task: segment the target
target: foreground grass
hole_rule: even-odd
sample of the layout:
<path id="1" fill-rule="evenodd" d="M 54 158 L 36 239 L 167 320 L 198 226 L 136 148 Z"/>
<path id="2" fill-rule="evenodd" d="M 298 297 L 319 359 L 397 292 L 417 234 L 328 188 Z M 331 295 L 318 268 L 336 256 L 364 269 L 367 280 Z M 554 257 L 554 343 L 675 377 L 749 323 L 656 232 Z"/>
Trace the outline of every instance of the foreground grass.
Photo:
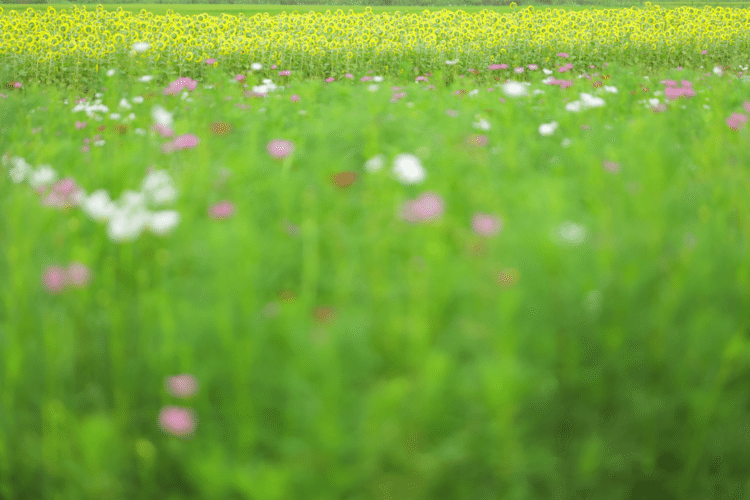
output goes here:
<path id="1" fill-rule="evenodd" d="M 262 64 L 241 73 L 207 64 L 198 80 L 142 79 L 128 58 L 92 74 L 88 93 L 25 82 L 2 92 L 0 213 L 0 498 L 437 498 L 704 498 L 748 492 L 748 325 L 750 267 L 745 256 L 748 230 L 748 100 L 743 68 L 647 68 L 619 63 L 567 67 L 565 55 L 508 77 L 531 85 L 505 82 L 506 69 L 465 73 L 452 64 L 418 81 L 368 67 L 328 80 L 282 75 Z M 21 80 L 5 68 L 2 80 Z"/>
<path id="2" fill-rule="evenodd" d="M 17 117 L 2 148 L 36 168 L 45 163 L 90 194 L 101 188 L 117 196 L 139 187 L 150 166 L 168 173 L 177 194 L 168 208 L 180 214 L 179 223 L 159 236 L 146 230 L 129 241 L 111 238 L 112 220 L 96 222 L 91 205 L 45 206 L 50 190 L 6 178 L 0 183 L 3 287 L 3 416 L 2 495 L 9 497 L 122 497 L 167 495 L 230 498 L 321 496 L 370 499 L 416 491 L 428 498 L 459 498 L 484 492 L 491 497 L 540 498 L 562 488 L 568 498 L 587 488 L 595 498 L 628 498 L 644 488 L 662 488 L 680 498 L 703 498 L 711 488 L 744 489 L 747 465 L 744 431 L 746 392 L 736 382 L 747 374 L 745 341 L 748 273 L 743 236 L 747 228 L 747 128 L 732 129 L 724 122 L 742 107 L 745 85 L 731 76 L 685 74 L 697 95 L 672 102 L 658 94 L 668 86 L 612 65 L 606 92 L 584 77 L 565 89 L 535 81 L 524 97 L 503 86 L 469 95 L 456 84 L 444 89 L 389 89 L 387 82 L 346 85 L 298 82 L 256 98 L 227 75 L 216 76 L 180 98 L 146 83 L 110 79 L 99 99 L 122 119 L 100 110 L 88 117 L 55 92 L 6 98 Z M 580 91 L 600 95 L 606 104 L 574 113 L 564 109 Z M 401 160 L 401 176 L 373 168 L 382 153 L 388 170 L 401 153 L 414 154 L 417 163 Z M 83 272 L 77 283 L 55 281 L 53 266 Z M 190 134 L 199 142 L 181 151 L 162 147 Z M 408 200 L 416 200 L 425 219 L 403 217 Z M 272 141 L 294 144 L 287 156 L 274 155 Z M 193 398 L 184 406 L 173 406 L 185 390 Z M 717 456 L 725 473 L 715 475 Z M 117 109 L 124 97 L 132 108 Z"/>

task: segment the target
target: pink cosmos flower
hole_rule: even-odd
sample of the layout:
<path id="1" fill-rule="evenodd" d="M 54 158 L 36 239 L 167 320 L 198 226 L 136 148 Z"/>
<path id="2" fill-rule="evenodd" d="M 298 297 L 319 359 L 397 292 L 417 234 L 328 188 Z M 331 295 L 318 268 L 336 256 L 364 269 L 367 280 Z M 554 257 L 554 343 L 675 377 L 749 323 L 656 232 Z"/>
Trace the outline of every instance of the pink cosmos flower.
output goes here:
<path id="1" fill-rule="evenodd" d="M 472 226 L 474 231 L 479 234 L 487 237 L 497 234 L 502 229 L 503 223 L 502 219 L 488 214 L 480 213 L 476 213 L 472 219 Z"/>
<path id="2" fill-rule="evenodd" d="M 74 262 L 69 265 L 67 271 L 67 279 L 69 284 L 76 287 L 81 287 L 87 284 L 90 278 L 90 272 L 88 268 L 83 264 L 79 262 Z"/>
<path id="3" fill-rule="evenodd" d="M 163 431 L 179 437 L 190 437 L 196 427 L 197 417 L 195 410 L 187 408 L 172 406 L 164 406 L 159 415 L 159 424 Z"/>
<path id="4" fill-rule="evenodd" d="M 480 147 L 486 146 L 488 141 L 487 137 L 484 135 L 469 135 L 466 141 L 467 145 L 475 146 Z"/>
<path id="5" fill-rule="evenodd" d="M 210 65 L 216 62 L 216 59 L 214 58 L 209 58 L 211 59 L 206 59 L 205 62 L 206 64 Z"/>
<path id="6" fill-rule="evenodd" d="M 199 142 L 198 137 L 192 134 L 185 134 L 178 137 L 174 140 L 172 144 L 177 148 L 182 149 L 187 149 L 195 147 Z"/>
<path id="7" fill-rule="evenodd" d="M 417 222 L 434 219 L 442 215 L 444 211 L 444 203 L 440 196 L 432 192 L 427 192 L 416 200 L 407 202 L 402 206 L 401 217 L 410 222 Z"/>
<path id="8" fill-rule="evenodd" d="M 79 287 L 83 286 L 89 281 L 90 273 L 87 267 L 83 264 L 79 262 L 72 262 L 67 269 L 57 265 L 49 266 L 45 271 L 43 278 L 43 283 L 46 289 L 51 293 L 58 293 L 62 291 L 69 285 Z"/>
<path id="9" fill-rule="evenodd" d="M 211 207 L 208 212 L 210 217 L 214 219 L 223 219 L 231 216 L 234 212 L 234 205 L 227 201 L 223 201 Z"/>
<path id="10" fill-rule="evenodd" d="M 294 149 L 294 144 L 290 141 L 283 140 L 279 139 L 274 139 L 267 144 L 267 150 L 270 155 L 276 159 L 280 159 L 284 158 L 290 154 Z"/>
<path id="11" fill-rule="evenodd" d="M 152 126 L 153 127 L 151 128 L 164 137 L 170 137 L 174 135 L 174 133 L 172 129 L 168 126 L 161 124 L 157 123 Z"/>
<path id="12" fill-rule="evenodd" d="M 65 288 L 67 279 L 65 269 L 59 266 L 49 266 L 46 270 L 43 276 L 43 283 L 48 292 L 55 293 L 61 292 Z"/>
<path id="13" fill-rule="evenodd" d="M 726 121 L 727 125 L 731 128 L 736 131 L 737 130 L 748 121 L 748 117 L 741 113 L 733 113 Z"/>
<path id="14" fill-rule="evenodd" d="M 197 391 L 198 384 L 194 376 L 190 374 L 182 374 L 170 377 L 166 377 L 165 382 L 166 390 L 173 396 L 183 398 L 187 398 L 193 396 Z"/>

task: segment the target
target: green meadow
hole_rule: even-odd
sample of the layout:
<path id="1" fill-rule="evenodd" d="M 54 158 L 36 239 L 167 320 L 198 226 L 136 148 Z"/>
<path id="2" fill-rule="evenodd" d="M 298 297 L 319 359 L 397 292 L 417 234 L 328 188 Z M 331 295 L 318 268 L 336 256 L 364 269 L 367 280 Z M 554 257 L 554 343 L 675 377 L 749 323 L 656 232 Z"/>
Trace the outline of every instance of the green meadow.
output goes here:
<path id="1" fill-rule="evenodd" d="M 741 4 L 652 6 L 646 5 L 371 6 L 171 4 L 0 5 L 0 499 L 518 499 L 741 499 L 750 495 L 750 127 L 750 35 L 742 29 L 750 11 Z"/>

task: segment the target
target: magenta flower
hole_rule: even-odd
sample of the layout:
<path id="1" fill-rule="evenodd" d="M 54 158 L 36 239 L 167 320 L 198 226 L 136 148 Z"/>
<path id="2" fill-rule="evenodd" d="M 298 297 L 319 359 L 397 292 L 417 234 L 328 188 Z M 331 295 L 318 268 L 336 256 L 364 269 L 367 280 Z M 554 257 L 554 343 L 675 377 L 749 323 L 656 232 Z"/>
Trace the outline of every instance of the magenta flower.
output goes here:
<path id="1" fill-rule="evenodd" d="M 158 133 L 164 137 L 170 137 L 174 135 L 174 133 L 172 129 L 168 126 L 158 123 L 152 126 L 153 131 L 154 130 Z"/>
<path id="2" fill-rule="evenodd" d="M 68 266 L 67 273 L 67 279 L 69 284 L 76 287 L 81 287 L 87 284 L 90 278 L 90 273 L 88 268 L 83 264 L 79 262 L 73 262 Z"/>
<path id="3" fill-rule="evenodd" d="M 442 215 L 444 211 L 444 203 L 440 196 L 432 192 L 427 192 L 416 200 L 407 202 L 402 206 L 401 217 L 410 222 L 418 222 L 433 219 Z"/>
<path id="4" fill-rule="evenodd" d="M 604 168 L 608 171 L 612 173 L 617 173 L 620 169 L 620 164 L 616 162 L 605 160 L 604 163 Z"/>
<path id="5" fill-rule="evenodd" d="M 565 53 L 558 53 L 557 56 L 560 57 L 566 58 L 570 57 L 569 54 Z"/>
<path id="6" fill-rule="evenodd" d="M 335 79 L 334 77 L 330 77 L 325 79 L 325 82 L 330 83 L 336 80 Z"/>
<path id="7" fill-rule="evenodd" d="M 234 212 L 234 205 L 227 201 L 223 201 L 211 207 L 210 207 L 208 212 L 210 217 L 214 219 L 223 219 L 231 216 Z"/>
<path id="8" fill-rule="evenodd" d="M 83 264 L 79 262 L 72 262 L 67 269 L 60 266 L 49 266 L 45 271 L 43 278 L 43 283 L 46 289 L 51 293 L 57 293 L 62 291 L 69 285 L 77 287 L 82 287 L 89 281 L 90 273 L 87 267 Z"/>
<path id="9" fill-rule="evenodd" d="M 197 421 L 197 415 L 194 409 L 172 406 L 164 406 L 159 415 L 159 424 L 163 431 L 179 437 L 189 437 L 194 431 Z"/>
<path id="10" fill-rule="evenodd" d="M 291 72 L 290 70 L 285 70 L 283 71 L 279 71 L 278 74 L 280 76 L 290 76 Z"/>
<path id="11" fill-rule="evenodd" d="M 189 90 L 194 91 L 197 85 L 197 81 L 191 79 L 186 77 L 181 77 L 176 80 L 170 83 L 168 87 L 163 91 L 164 95 L 175 94 L 180 92 L 185 88 L 191 89 Z"/>
<path id="12" fill-rule="evenodd" d="M 187 398 L 193 396 L 197 391 L 197 380 L 190 374 L 181 374 L 176 376 L 168 377 L 165 380 L 166 390 L 173 396 L 183 398 Z"/>
<path id="13" fill-rule="evenodd" d="M 239 82 L 244 80 L 245 79 L 245 75 L 241 74 L 237 74 L 239 75 L 236 75 L 235 80 Z"/>
<path id="14" fill-rule="evenodd" d="M 76 129 L 82 129 L 87 126 L 87 122 L 84 122 L 76 121 L 75 125 Z"/>
<path id="15" fill-rule="evenodd" d="M 268 143 L 267 148 L 268 153 L 273 157 L 277 159 L 281 159 L 287 157 L 294 149 L 294 144 L 290 141 L 283 140 L 279 139 L 274 139 Z"/>
<path id="16" fill-rule="evenodd" d="M 72 178 L 67 178 L 55 183 L 45 199 L 41 200 L 41 203 L 46 206 L 52 206 L 60 208 L 67 207 L 78 204 L 77 193 L 80 189 Z"/>
<path id="17" fill-rule="evenodd" d="M 211 59 L 206 59 L 205 62 L 206 64 L 210 65 L 216 62 L 216 59 L 214 58 L 209 58 Z"/>
<path id="18" fill-rule="evenodd" d="M 466 141 L 467 144 L 472 146 L 481 147 L 486 146 L 488 141 L 487 137 L 484 135 L 469 135 Z"/>
<path id="19" fill-rule="evenodd" d="M 166 153 L 176 150 L 187 149 L 195 147 L 199 142 L 198 137 L 192 134 L 185 134 L 178 137 L 173 141 L 171 143 L 167 143 L 162 146 L 162 151 Z"/>
<path id="20" fill-rule="evenodd" d="M 347 73 L 346 72 L 345 77 L 351 79 L 353 78 L 353 75 L 349 73 Z"/>
<path id="21" fill-rule="evenodd" d="M 300 99 L 300 98 L 297 94 L 293 94 L 290 99 L 294 102 L 298 102 Z"/>
<path id="22" fill-rule="evenodd" d="M 49 266 L 46 270 L 43 276 L 43 283 L 48 292 L 55 293 L 61 292 L 65 288 L 67 283 L 66 270 L 59 266 Z"/>
<path id="23" fill-rule="evenodd" d="M 748 117 L 741 113 L 733 113 L 726 121 L 727 125 L 734 130 L 738 130 L 740 127 L 742 125 L 748 121 Z"/>
<path id="24" fill-rule="evenodd" d="M 474 231 L 479 234 L 487 237 L 497 234 L 502 229 L 503 223 L 502 218 L 493 217 L 492 215 L 481 213 L 476 213 L 472 219 L 472 226 Z"/>

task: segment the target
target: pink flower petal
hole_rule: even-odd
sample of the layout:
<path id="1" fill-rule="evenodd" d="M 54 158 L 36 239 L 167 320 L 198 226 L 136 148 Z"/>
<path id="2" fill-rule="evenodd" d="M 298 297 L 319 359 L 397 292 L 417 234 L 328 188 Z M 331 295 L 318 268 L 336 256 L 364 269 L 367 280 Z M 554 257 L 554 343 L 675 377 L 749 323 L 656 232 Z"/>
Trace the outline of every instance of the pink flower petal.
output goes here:
<path id="1" fill-rule="evenodd" d="M 194 395 L 197 391 L 197 381 L 191 374 L 181 374 L 171 377 L 167 377 L 166 384 L 167 391 L 172 395 L 176 397 L 186 398 Z"/>
<path id="2" fill-rule="evenodd" d="M 66 273 L 65 269 L 59 266 L 49 266 L 45 271 L 43 278 L 44 287 L 50 292 L 55 293 L 62 291 L 66 286 Z"/>
<path id="3" fill-rule="evenodd" d="M 173 406 L 165 406 L 161 411 L 159 417 L 159 423 L 164 431 L 177 436 L 182 437 L 190 435 L 196 426 L 196 416 L 195 411 L 191 409 Z"/>

